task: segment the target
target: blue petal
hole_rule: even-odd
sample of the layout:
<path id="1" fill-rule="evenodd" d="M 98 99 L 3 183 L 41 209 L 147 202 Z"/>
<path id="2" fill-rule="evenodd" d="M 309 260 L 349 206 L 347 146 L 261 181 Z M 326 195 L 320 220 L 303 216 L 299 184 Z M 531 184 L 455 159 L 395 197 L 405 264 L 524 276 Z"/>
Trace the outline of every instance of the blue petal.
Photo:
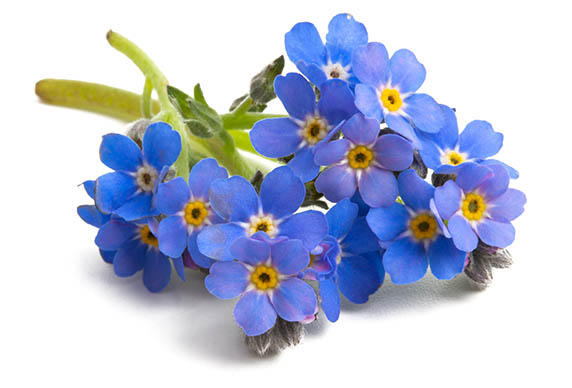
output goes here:
<path id="1" fill-rule="evenodd" d="M 351 199 L 352 202 L 358 205 L 359 210 L 358 211 L 358 215 L 359 217 L 366 216 L 369 211 L 370 207 L 364 202 L 358 190 Z"/>
<path id="2" fill-rule="evenodd" d="M 319 293 L 321 301 L 321 305 L 327 318 L 331 322 L 335 322 L 338 320 L 340 312 L 340 297 L 339 293 L 338 288 L 334 279 L 330 278 L 319 282 Z"/>
<path id="3" fill-rule="evenodd" d="M 352 202 L 348 199 L 344 199 L 331 208 L 326 214 L 326 218 L 328 222 L 329 229 L 328 234 L 338 239 L 343 238 L 350 230 L 358 214 L 358 205 Z"/>
<path id="4" fill-rule="evenodd" d="M 275 219 L 280 219 L 295 212 L 300 206 L 304 200 L 305 194 L 305 186 L 289 167 L 283 166 L 275 169 L 268 174 L 264 179 L 260 188 L 260 200 L 264 213 L 274 215 Z"/>
<path id="5" fill-rule="evenodd" d="M 199 233 L 195 231 L 189 235 L 187 242 L 187 247 L 192 261 L 198 266 L 202 268 L 210 268 L 214 261 L 203 254 L 199 251 L 197 241 L 197 237 Z"/>
<path id="6" fill-rule="evenodd" d="M 345 138 L 349 139 L 354 144 L 370 145 L 374 143 L 380 131 L 380 124 L 378 120 L 366 118 L 362 113 L 358 113 L 354 115 L 343 124 L 342 129 Z"/>
<path id="7" fill-rule="evenodd" d="M 113 261 L 114 271 L 117 276 L 122 277 L 130 277 L 143 268 L 146 258 L 147 246 L 136 241 L 132 241 L 119 249 L 115 255 Z"/>
<path id="8" fill-rule="evenodd" d="M 383 263 L 385 270 L 391 277 L 392 282 L 396 284 L 406 284 L 415 282 L 423 278 L 427 270 L 428 264 L 426 253 L 422 245 L 418 243 L 413 242 L 409 237 L 405 237 L 393 242 L 386 251 L 383 257 Z"/>
<path id="9" fill-rule="evenodd" d="M 299 179 L 303 182 L 307 182 L 315 178 L 318 174 L 320 169 L 318 165 L 314 161 L 314 154 L 313 149 L 308 147 L 303 147 L 300 151 L 296 153 L 294 157 L 289 161 L 287 165 Z"/>
<path id="10" fill-rule="evenodd" d="M 450 279 L 463 271 L 467 254 L 464 252 L 457 249 L 452 240 L 441 235 L 437 239 L 430 247 L 428 253 L 430 264 L 432 274 L 437 278 L 443 280 Z"/>
<path id="11" fill-rule="evenodd" d="M 319 66 L 313 63 L 307 63 L 300 60 L 295 63 L 296 66 L 302 74 L 304 74 L 312 84 L 318 86 L 316 87 L 321 88 L 322 84 L 328 79 L 323 67 L 321 65 Z"/>
<path id="12" fill-rule="evenodd" d="M 142 163 L 142 154 L 140 149 L 136 143 L 133 140 L 126 136 L 118 134 L 109 134 L 104 136 L 100 148 L 100 159 L 105 165 L 114 170 L 119 170 L 135 172 Z"/>
<path id="13" fill-rule="evenodd" d="M 328 229 L 327 221 L 323 213 L 317 211 L 310 210 L 295 214 L 284 221 L 279 226 L 279 235 L 287 237 L 291 239 L 297 239 L 302 241 L 306 249 L 311 250 L 327 235 Z"/>
<path id="14" fill-rule="evenodd" d="M 359 192 L 365 203 L 372 207 L 386 207 L 391 205 L 396 199 L 398 195 L 398 186 L 396 178 L 392 172 L 375 167 L 371 167 L 363 171 L 359 183 Z"/>
<path id="15" fill-rule="evenodd" d="M 440 105 L 443 111 L 445 118 L 445 124 L 438 133 L 431 134 L 429 133 L 422 133 L 420 140 L 422 144 L 420 151 L 421 156 L 425 164 L 431 169 L 435 169 L 442 164 L 440 159 L 441 155 L 441 150 L 450 150 L 455 149 L 459 140 L 458 127 L 455 113 L 452 109 L 445 105 Z"/>
<path id="16" fill-rule="evenodd" d="M 285 76 L 278 75 L 275 79 L 274 84 L 275 93 L 281 101 L 290 116 L 303 121 L 308 115 L 314 115 L 316 104 L 316 97 L 313 89 L 309 82 L 303 77 L 296 73 L 289 73 Z"/>
<path id="17" fill-rule="evenodd" d="M 389 57 L 386 48 L 382 43 L 372 42 L 364 46 L 357 48 L 354 52 L 352 62 L 352 68 L 353 72 L 360 81 L 365 84 L 373 87 L 378 88 L 386 83 L 389 77 Z"/>
<path id="18" fill-rule="evenodd" d="M 181 138 L 178 132 L 174 131 L 170 125 L 164 122 L 157 122 L 148 126 L 143 138 L 143 149 L 144 157 L 147 162 L 158 170 L 160 170 L 165 166 L 171 166 L 177 159 L 181 150 Z"/>
<path id="19" fill-rule="evenodd" d="M 162 213 L 166 215 L 173 215 L 183 210 L 190 198 L 190 191 L 186 181 L 181 177 L 177 177 L 165 183 L 161 183 L 158 187 L 155 203 L 156 208 Z"/>
<path id="20" fill-rule="evenodd" d="M 258 213 L 259 207 L 259 200 L 256 192 L 251 183 L 241 176 L 234 176 L 227 179 L 220 179 L 212 183 L 209 193 L 210 204 L 217 214 L 226 220 L 231 221 L 238 221 L 247 222 L 252 215 Z"/>
<path id="21" fill-rule="evenodd" d="M 96 182 L 95 201 L 98 208 L 105 213 L 110 213 L 120 207 L 133 196 L 137 189 L 136 182 L 132 176 L 119 172 L 112 172 L 99 177 Z"/>
<path id="22" fill-rule="evenodd" d="M 274 158 L 283 157 L 293 154 L 298 148 L 302 140 L 299 132 L 300 128 L 291 118 L 270 118 L 256 122 L 249 134 L 253 146 L 258 153 L 267 157 Z"/>
<path id="23" fill-rule="evenodd" d="M 388 207 L 372 209 L 368 212 L 366 219 L 369 226 L 376 236 L 382 241 L 390 241 L 394 239 L 406 229 L 409 216 L 405 206 L 399 203 L 395 203 Z"/>
<path id="24" fill-rule="evenodd" d="M 349 87 L 347 82 L 337 79 L 331 79 L 322 84 L 320 89 L 321 93 L 320 99 L 317 105 L 320 115 L 326 119 L 329 125 L 336 126 L 343 120 L 347 119 L 357 112 L 357 109 L 354 103 L 354 96 Z"/>
<path id="25" fill-rule="evenodd" d="M 500 222 L 489 219 L 486 219 L 477 225 L 477 234 L 484 243 L 494 247 L 505 248 L 512 244 L 515 238 L 515 229 L 511 223 Z"/>
<path id="26" fill-rule="evenodd" d="M 449 219 L 447 227 L 452 237 L 454 243 L 457 248 L 462 251 L 467 252 L 471 252 L 476 248 L 478 244 L 478 240 L 477 236 L 466 219 L 460 215 L 455 215 Z"/>
<path id="27" fill-rule="evenodd" d="M 430 202 L 430 209 L 434 216 L 439 226 L 439 227 L 443 233 L 447 238 L 451 238 L 451 236 L 447 227 L 443 221 L 443 217 L 442 216 L 439 212 L 435 204 L 435 201 L 433 197 Z"/>
<path id="28" fill-rule="evenodd" d="M 230 253 L 234 259 L 244 262 L 250 265 L 257 265 L 266 260 L 271 256 L 270 244 L 256 239 L 245 237 L 239 237 L 230 245 Z"/>
<path id="29" fill-rule="evenodd" d="M 181 280 L 186 281 L 186 279 L 183 260 L 182 257 L 178 257 L 180 258 L 172 258 L 173 265 L 175 269 L 177 274 Z"/>
<path id="30" fill-rule="evenodd" d="M 236 239 L 245 235 L 245 231 L 241 226 L 231 223 L 226 224 L 220 224 L 207 227 L 200 232 L 197 237 L 197 245 L 200 252 L 207 257 L 219 260 L 226 261 L 233 260 L 233 257 L 230 253 L 230 246 Z"/>
<path id="31" fill-rule="evenodd" d="M 86 192 L 91 199 L 95 199 L 95 183 L 97 183 L 93 180 L 89 180 L 84 182 L 83 181 L 83 186 Z"/>
<path id="32" fill-rule="evenodd" d="M 317 301 L 315 292 L 312 287 L 303 281 L 297 278 L 290 278 L 280 282 L 279 286 L 274 291 L 271 298 L 272 304 L 280 317 L 287 321 L 294 322 L 298 322 L 303 320 L 315 312 L 317 307 Z"/>
<path id="33" fill-rule="evenodd" d="M 405 99 L 406 106 L 404 110 L 411 118 L 416 128 L 429 133 L 436 133 L 440 131 L 446 123 L 444 112 L 434 99 L 428 95 L 424 94 L 413 94 Z"/>
<path id="34" fill-rule="evenodd" d="M 326 61 L 326 50 L 324 45 L 316 28 L 313 24 L 306 22 L 302 22 L 295 25 L 285 36 L 285 45 L 287 54 L 290 60 L 295 64 L 299 61 L 310 63 L 324 64 Z"/>
<path id="35" fill-rule="evenodd" d="M 461 191 L 453 180 L 447 181 L 443 186 L 435 188 L 435 194 L 434 198 L 436 207 L 439 213 L 442 218 L 447 219 L 451 218 L 459 209 L 461 205 L 461 199 L 462 195 Z"/>
<path id="36" fill-rule="evenodd" d="M 488 159 L 481 161 L 478 163 L 485 165 L 501 165 L 506 168 L 507 172 L 508 172 L 511 179 L 517 179 L 519 176 L 519 172 L 515 169 L 507 164 L 502 162 L 495 159 Z"/>
<path id="37" fill-rule="evenodd" d="M 376 235 L 371 230 L 368 225 L 365 217 L 361 217 L 356 219 L 350 231 L 341 243 L 343 253 L 350 253 L 358 255 L 379 250 L 379 244 Z"/>
<path id="38" fill-rule="evenodd" d="M 467 154 L 471 159 L 483 159 L 494 155 L 499 152 L 503 144 L 503 136 L 501 133 L 495 132 L 490 123 L 480 120 L 476 120 L 469 123 L 460 135 L 459 140 L 459 150 L 462 152 Z"/>
<path id="39" fill-rule="evenodd" d="M 209 274 L 205 279 L 205 286 L 208 291 L 219 299 L 231 299 L 240 295 L 246 290 L 249 279 L 249 272 L 245 266 L 238 262 L 216 262 L 210 267 Z"/>
<path id="40" fill-rule="evenodd" d="M 143 270 L 143 283 L 148 290 L 152 292 L 158 292 L 164 289 L 169 284 L 172 269 L 170 260 L 156 249 L 150 249 L 147 253 L 145 263 Z"/>
<path id="41" fill-rule="evenodd" d="M 119 208 L 115 210 L 115 214 L 128 221 L 131 221 L 153 216 L 159 215 L 160 212 L 156 209 L 152 207 L 153 195 L 149 193 L 141 193 L 132 198 Z"/>
<path id="42" fill-rule="evenodd" d="M 348 151 L 351 145 L 347 139 L 338 139 L 325 144 L 317 148 L 314 154 L 314 162 L 319 165 L 326 166 L 336 163 L 342 160 Z"/>
<path id="43" fill-rule="evenodd" d="M 435 188 L 425 181 L 413 170 L 411 169 L 405 171 L 400 174 L 398 179 L 399 189 L 399 193 L 405 204 L 409 207 L 417 211 L 422 210 L 428 210 L 430 201 L 433 196 Z"/>
<path id="44" fill-rule="evenodd" d="M 367 31 L 364 25 L 356 21 L 351 15 L 345 13 L 336 15 L 330 22 L 328 26 L 328 32 L 326 36 L 326 46 L 331 60 L 334 64 L 338 62 L 345 66 L 350 63 L 354 50 L 368 43 L 368 36 Z"/>
<path id="45" fill-rule="evenodd" d="M 523 213 L 526 201 L 526 197 L 524 193 L 515 189 L 509 188 L 506 192 L 489 203 L 487 208 L 487 212 L 493 220 L 505 222 L 509 222 L 515 219 Z"/>
<path id="46" fill-rule="evenodd" d="M 285 240 L 274 244 L 271 248 L 272 263 L 282 275 L 296 275 L 308 266 L 310 259 L 309 253 L 300 240 Z"/>
<path id="47" fill-rule="evenodd" d="M 323 194 L 329 201 L 338 202 L 343 199 L 352 197 L 356 190 L 357 186 L 357 180 L 354 171 L 345 166 L 334 166 L 322 171 L 315 182 L 315 187 L 317 191 Z"/>
<path id="48" fill-rule="evenodd" d="M 435 170 L 442 165 L 441 156 L 441 148 L 437 145 L 436 141 L 428 136 L 424 133 L 420 133 L 419 140 L 421 144 L 421 148 L 418 150 L 422 160 L 427 167 L 431 169 Z"/>
<path id="49" fill-rule="evenodd" d="M 379 287 L 380 281 L 376 263 L 372 260 L 368 258 L 360 256 L 351 256 L 347 257 L 343 257 L 337 269 L 339 290 L 345 297 L 353 303 L 360 304 L 367 302 L 369 295 L 375 293 Z"/>
<path id="50" fill-rule="evenodd" d="M 95 205 L 82 205 L 77 207 L 77 213 L 82 220 L 88 224 L 94 226 L 98 228 L 109 221 L 110 217 L 109 215 L 102 214 L 96 207 Z"/>
<path id="51" fill-rule="evenodd" d="M 383 120 L 383 112 L 377 92 L 370 86 L 363 84 L 357 84 L 355 90 L 355 105 L 366 117 L 375 119 L 379 121 Z"/>
<path id="52" fill-rule="evenodd" d="M 276 312 L 269 299 L 267 293 L 260 293 L 256 291 L 251 291 L 244 294 L 235 306 L 234 313 L 234 317 L 237 323 L 244 331 L 247 336 L 255 336 L 263 334 L 269 330 L 274 326 L 277 316 Z"/>
<path id="53" fill-rule="evenodd" d="M 99 249 L 100 255 L 105 262 L 108 263 L 112 264 L 117 251 L 109 251 L 103 250 Z"/>
<path id="54" fill-rule="evenodd" d="M 122 220 L 113 219 L 102 226 L 99 230 L 95 240 L 96 245 L 102 250 L 113 251 L 117 250 L 123 246 L 128 240 L 132 238 L 137 231 L 137 227 L 133 223 L 128 223 Z"/>
<path id="55" fill-rule="evenodd" d="M 462 164 L 458 171 L 457 177 L 455 181 L 458 186 L 465 192 L 470 192 L 479 186 L 493 175 L 493 171 L 491 168 L 474 163 L 470 162 Z"/>
<path id="56" fill-rule="evenodd" d="M 398 88 L 400 93 L 408 93 L 417 91 L 424 81 L 426 74 L 425 67 L 420 63 L 412 52 L 406 49 L 400 49 L 394 53 L 390 60 L 391 82 L 392 86 Z"/>
<path id="57" fill-rule="evenodd" d="M 399 114 L 390 113 L 385 116 L 385 121 L 388 127 L 392 130 L 396 132 L 401 135 L 407 139 L 411 140 L 413 144 L 416 148 L 421 148 L 422 144 L 420 140 L 408 119 L 404 117 Z"/>
<path id="58" fill-rule="evenodd" d="M 392 171 L 400 171 L 409 168 L 413 161 L 413 148 L 410 142 L 409 142 L 398 135 L 388 134 L 389 135 L 384 135 L 378 138 L 374 147 L 375 153 L 375 159 L 386 169 Z"/>
<path id="59" fill-rule="evenodd" d="M 218 179 L 228 178 L 228 174 L 227 170 L 219 165 L 215 159 L 211 158 L 207 158 L 200 161 L 193 166 L 189 175 L 189 184 L 193 197 L 200 198 L 204 200 L 208 200 L 208 193 L 212 182 Z"/>
<path id="60" fill-rule="evenodd" d="M 159 248 L 164 254 L 170 257 L 175 258 L 182 256 L 183 252 L 187 246 L 187 226 L 182 217 L 176 215 L 174 216 L 170 216 L 162 220 L 160 223 L 158 232 Z"/>
<path id="61" fill-rule="evenodd" d="M 487 201 L 491 201 L 497 198 L 506 192 L 508 188 L 510 182 L 510 178 L 507 171 L 503 166 L 499 165 L 490 165 L 489 167 L 493 172 L 493 176 L 486 180 L 478 187 L 480 192 L 485 195 Z"/>

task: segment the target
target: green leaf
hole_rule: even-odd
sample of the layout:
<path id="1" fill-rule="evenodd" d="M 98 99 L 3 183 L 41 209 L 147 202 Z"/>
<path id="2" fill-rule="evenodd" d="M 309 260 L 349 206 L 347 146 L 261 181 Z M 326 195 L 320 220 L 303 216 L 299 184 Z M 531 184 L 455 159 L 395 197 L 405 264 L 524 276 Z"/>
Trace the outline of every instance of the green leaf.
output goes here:
<path id="1" fill-rule="evenodd" d="M 195 100 L 196 100 L 208 106 L 208 105 L 204 96 L 203 92 L 201 88 L 200 83 L 197 83 L 194 88 L 194 96 Z"/>
<path id="2" fill-rule="evenodd" d="M 194 117 L 210 127 L 216 132 L 223 130 L 222 122 L 221 118 L 215 110 L 204 104 L 190 97 L 187 98 L 187 103 Z"/>
<path id="3" fill-rule="evenodd" d="M 209 138 L 213 136 L 214 132 L 207 126 L 200 121 L 195 119 L 188 119 L 183 121 L 185 122 L 185 123 L 193 135 L 203 138 Z"/>
<path id="4" fill-rule="evenodd" d="M 249 137 L 249 133 L 246 131 L 229 131 L 234 140 L 236 147 L 244 151 L 251 153 L 268 160 L 275 161 L 277 159 L 267 158 L 257 153 L 252 144 Z"/>
<path id="5" fill-rule="evenodd" d="M 190 98 L 187 94 L 180 90 L 172 86 L 168 85 L 167 88 L 167 92 L 170 100 L 173 105 L 178 111 L 184 119 L 188 119 L 195 118 L 189 106 L 187 99 Z"/>

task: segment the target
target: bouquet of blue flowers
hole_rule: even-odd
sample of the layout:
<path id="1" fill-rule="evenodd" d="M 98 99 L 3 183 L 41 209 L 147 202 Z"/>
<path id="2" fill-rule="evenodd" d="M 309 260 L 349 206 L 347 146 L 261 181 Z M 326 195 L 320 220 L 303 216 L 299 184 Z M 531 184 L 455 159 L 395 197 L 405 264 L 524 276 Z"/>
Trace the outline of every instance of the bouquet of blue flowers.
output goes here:
<path id="1" fill-rule="evenodd" d="M 142 95 L 102 85 L 76 81 L 47 79 L 37 83 L 35 92 L 48 103 L 93 111 L 131 122 L 127 134 L 105 134 L 99 149 L 101 162 L 113 171 L 82 184 L 94 203 L 77 207 L 80 218 L 98 229 L 95 241 L 104 261 L 111 264 L 117 277 L 130 277 L 141 271 L 144 286 L 151 292 L 160 292 L 169 284 L 173 271 L 185 281 L 185 268 L 204 272 L 204 286 L 219 299 L 237 299 L 233 318 L 246 334 L 247 344 L 259 354 L 268 354 L 299 342 L 304 325 L 315 320 L 321 308 L 328 321 L 338 321 L 342 295 L 352 303 L 363 304 L 382 286 L 387 273 L 394 284 L 410 284 L 423 278 L 430 267 L 433 276 L 444 281 L 463 273 L 482 287 L 490 284 L 493 268 L 506 268 L 513 262 L 506 249 L 516 239 L 512 221 L 523 212 L 526 198 L 522 192 L 509 187 L 511 179 L 519 178 L 517 170 L 494 158 L 503 145 L 503 136 L 486 121 L 472 120 L 460 134 L 454 109 L 419 91 L 427 72 L 412 52 L 403 48 L 390 55 L 383 44 L 369 41 L 366 28 L 349 14 L 336 15 L 330 22 L 324 44 L 313 23 L 297 23 L 285 36 L 286 54 L 300 72 L 283 75 L 284 57 L 276 59 L 252 78 L 249 91 L 234 101 L 228 113 L 219 114 L 207 102 L 199 83 L 190 95 L 170 85 L 164 75 L 139 47 L 111 30 L 106 37 L 112 46 L 130 58 L 146 76 Z M 288 115 L 265 113 L 266 105 L 277 96 Z M 150 97 L 155 90 L 158 102 Z"/>

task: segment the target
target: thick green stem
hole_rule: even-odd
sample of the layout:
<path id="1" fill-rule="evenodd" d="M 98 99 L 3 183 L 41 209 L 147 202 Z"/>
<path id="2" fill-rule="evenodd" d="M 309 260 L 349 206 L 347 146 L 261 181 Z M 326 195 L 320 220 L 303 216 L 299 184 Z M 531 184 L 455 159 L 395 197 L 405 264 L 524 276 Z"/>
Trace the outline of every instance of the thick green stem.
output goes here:
<path id="1" fill-rule="evenodd" d="M 151 118 L 153 114 L 152 113 L 152 102 L 151 97 L 153 89 L 153 85 L 151 81 L 146 77 L 142 95 L 141 104 L 141 112 L 144 118 Z"/>
<path id="2" fill-rule="evenodd" d="M 79 81 L 51 79 L 45 79 L 36 83 L 35 91 L 42 101 L 46 103 L 61 106 L 84 110 L 112 117 L 127 122 L 136 120 L 141 118 L 141 103 L 142 99 L 140 95 L 128 91 L 99 84 Z M 152 112 L 155 114 L 161 110 L 158 101 L 152 101 Z"/>
<path id="3" fill-rule="evenodd" d="M 250 129 L 258 121 L 264 119 L 271 118 L 275 118 L 288 117 L 285 115 L 275 114 L 271 114 L 252 112 L 246 112 L 241 115 L 237 115 L 233 113 L 222 114 L 221 116 L 223 123 L 223 127 L 227 130 L 239 130 Z"/>

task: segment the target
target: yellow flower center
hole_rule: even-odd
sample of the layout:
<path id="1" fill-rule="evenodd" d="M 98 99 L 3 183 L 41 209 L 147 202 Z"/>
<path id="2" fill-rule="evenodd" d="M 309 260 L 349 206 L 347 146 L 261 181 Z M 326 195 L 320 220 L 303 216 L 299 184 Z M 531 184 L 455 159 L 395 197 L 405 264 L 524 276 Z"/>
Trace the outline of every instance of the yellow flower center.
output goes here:
<path id="1" fill-rule="evenodd" d="M 146 244 L 154 247 L 158 247 L 158 242 L 157 238 L 153 235 L 148 225 L 144 225 L 146 226 L 141 227 L 139 231 L 142 242 Z"/>
<path id="2" fill-rule="evenodd" d="M 263 265 L 258 265 L 252 273 L 251 280 L 258 290 L 264 290 L 271 289 L 276 287 L 278 283 L 278 275 L 275 269 L 271 267 Z"/>
<path id="3" fill-rule="evenodd" d="M 370 164 L 373 158 L 373 152 L 368 148 L 364 146 L 360 145 L 361 146 L 357 146 L 350 151 L 348 155 L 348 162 L 351 168 L 358 169 L 362 169 L 367 168 Z"/>
<path id="4" fill-rule="evenodd" d="M 457 151 L 451 150 L 447 152 L 441 157 L 441 160 L 444 164 L 455 165 L 455 166 L 460 164 L 464 162 L 465 160 L 465 156 Z"/>
<path id="5" fill-rule="evenodd" d="M 410 221 L 410 229 L 416 239 L 421 240 L 428 240 L 434 238 L 437 231 L 437 222 L 435 218 L 432 214 L 427 213 L 423 213 L 418 215 Z"/>
<path id="6" fill-rule="evenodd" d="M 384 89 L 381 95 L 381 99 L 383 106 L 391 112 L 398 111 L 402 105 L 402 100 L 399 92 L 395 89 Z"/>
<path id="7" fill-rule="evenodd" d="M 465 218 L 472 221 L 476 221 L 480 220 L 483 216 L 486 209 L 486 205 L 484 199 L 481 195 L 474 193 L 469 193 L 462 202 L 461 206 L 462 212 Z"/>
<path id="8" fill-rule="evenodd" d="M 259 217 L 255 216 L 251 218 L 249 228 L 249 235 L 252 235 L 258 232 L 264 232 L 271 237 L 275 237 L 277 230 L 276 226 L 272 218 L 267 216 Z"/>
<path id="9" fill-rule="evenodd" d="M 328 125 L 326 120 L 318 116 L 314 117 L 311 117 L 307 119 L 302 129 L 302 134 L 307 143 L 314 145 L 324 139 L 328 133 Z"/>
<path id="10" fill-rule="evenodd" d="M 185 214 L 184 218 L 187 223 L 194 226 L 198 226 L 202 224 L 205 219 L 208 215 L 208 211 L 205 205 L 202 201 L 196 201 L 190 202 L 185 206 Z"/>

